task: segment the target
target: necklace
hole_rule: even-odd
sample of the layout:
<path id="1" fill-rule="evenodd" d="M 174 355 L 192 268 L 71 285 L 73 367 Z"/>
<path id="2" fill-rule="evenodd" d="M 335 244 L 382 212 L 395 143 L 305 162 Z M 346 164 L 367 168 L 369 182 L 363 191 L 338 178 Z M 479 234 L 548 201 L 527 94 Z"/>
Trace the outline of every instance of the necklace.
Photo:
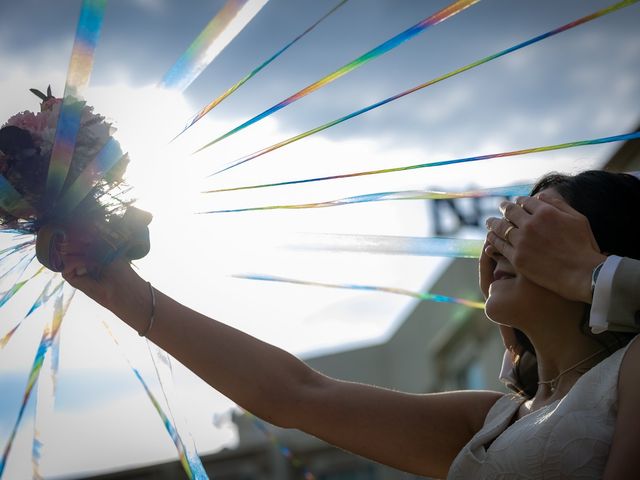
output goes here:
<path id="1" fill-rule="evenodd" d="M 562 376 L 571 371 L 572 371 L 593 358 L 600 354 L 606 350 L 606 349 L 602 349 L 587 357 L 570 367 L 560 372 L 557 376 L 552 379 L 544 381 L 537 381 L 538 385 L 547 385 L 551 391 L 553 393 L 557 387 L 559 381 Z"/>

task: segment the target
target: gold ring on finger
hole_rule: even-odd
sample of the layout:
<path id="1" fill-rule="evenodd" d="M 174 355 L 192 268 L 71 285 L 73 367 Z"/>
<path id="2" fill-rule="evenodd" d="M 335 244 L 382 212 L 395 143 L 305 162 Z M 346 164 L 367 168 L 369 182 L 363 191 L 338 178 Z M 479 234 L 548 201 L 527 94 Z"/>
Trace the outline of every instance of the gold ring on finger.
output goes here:
<path id="1" fill-rule="evenodd" d="M 509 236 L 513 229 L 517 228 L 516 227 L 515 225 L 511 224 L 505 231 L 504 236 L 505 240 L 510 243 L 509 238 Z"/>

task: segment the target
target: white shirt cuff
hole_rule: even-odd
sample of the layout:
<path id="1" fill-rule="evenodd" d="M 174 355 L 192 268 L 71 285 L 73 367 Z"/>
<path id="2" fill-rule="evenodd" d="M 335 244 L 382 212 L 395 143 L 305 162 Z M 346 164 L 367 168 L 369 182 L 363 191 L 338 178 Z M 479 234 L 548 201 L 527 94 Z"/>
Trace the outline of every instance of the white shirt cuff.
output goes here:
<path id="1" fill-rule="evenodd" d="M 609 306 L 614 275 L 622 258 L 615 255 L 609 255 L 605 261 L 598 275 L 593 295 L 591 308 L 589 325 L 594 334 L 602 333 L 608 329 L 609 325 L 607 317 Z"/>

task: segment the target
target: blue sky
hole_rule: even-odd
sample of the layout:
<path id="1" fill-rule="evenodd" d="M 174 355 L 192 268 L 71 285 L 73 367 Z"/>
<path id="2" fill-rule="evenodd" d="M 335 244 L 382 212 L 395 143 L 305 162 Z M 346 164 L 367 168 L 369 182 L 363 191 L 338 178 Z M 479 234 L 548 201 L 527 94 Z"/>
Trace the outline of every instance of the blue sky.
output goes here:
<path id="1" fill-rule="evenodd" d="M 485 0 L 267 119 L 193 158 L 186 153 L 330 72 L 448 4 L 444 1 L 386 0 L 352 0 L 221 105 L 171 148 L 165 143 L 195 111 L 238 80 L 331 8 L 334 0 L 272 0 L 181 97 L 162 95 L 152 88 L 224 2 L 197 0 L 110 0 L 87 98 L 116 123 L 121 144 L 131 153 L 130 180 L 142 206 L 153 212 L 151 254 L 138 264 L 142 273 L 161 289 L 200 311 L 301 355 L 384 339 L 415 303 L 396 296 L 254 283 L 228 278 L 233 273 L 267 273 L 319 281 L 367 283 L 418 290 L 427 287 L 443 262 L 423 257 L 294 252 L 273 247 L 301 232 L 429 236 L 430 226 L 425 205 L 419 202 L 357 205 L 323 210 L 216 216 L 191 215 L 196 211 L 276 203 L 319 201 L 378 191 L 432 188 L 463 189 L 473 185 L 490 187 L 531 180 L 552 169 L 570 172 L 601 165 L 615 146 L 593 147 L 487 162 L 301 187 L 202 197 L 201 188 L 277 181 L 440 160 L 629 132 L 640 122 L 640 7 L 635 5 L 468 72 L 211 179 L 203 178 L 221 164 L 343 115 L 611 4 L 601 0 Z M 46 472 L 66 476 L 173 458 L 175 454 L 142 390 L 95 320 L 107 318 L 142 371 L 152 377 L 145 351 L 131 332 L 82 297 L 71 306 L 64 331 L 58 408 Z M 38 108 L 27 88 L 52 86 L 57 95 L 62 93 L 80 0 L 47 1 L 0 2 L 0 121 L 20 110 Z M 0 352 L 0 391 L 12 393 L 0 397 L 0 447 L 15 415 L 45 312 L 13 339 L 15 344 Z M 233 440 L 232 432 L 216 430 L 210 419 L 231 404 L 187 372 L 178 371 L 177 384 L 194 407 L 190 424 L 201 450 L 212 451 Z M 38 290 L 35 286 L 0 311 L 0 320 L 15 321 Z M 15 473 L 29 468 L 28 418 L 11 467 Z"/>

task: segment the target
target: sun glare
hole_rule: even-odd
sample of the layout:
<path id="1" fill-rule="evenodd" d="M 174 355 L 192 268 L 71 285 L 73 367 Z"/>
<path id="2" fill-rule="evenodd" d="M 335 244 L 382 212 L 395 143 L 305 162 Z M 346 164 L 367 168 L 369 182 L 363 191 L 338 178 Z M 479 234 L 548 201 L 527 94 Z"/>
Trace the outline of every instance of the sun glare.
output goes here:
<path id="1" fill-rule="evenodd" d="M 336 341 L 320 321 L 305 325 L 304 318 L 315 318 L 323 311 L 330 312 L 355 294 L 300 286 L 270 285 L 231 278 L 233 274 L 256 273 L 303 278 L 317 281 L 395 285 L 414 290 L 421 288 L 429 269 L 424 258 L 399 263 L 397 257 L 329 253 L 287 249 L 296 234 L 342 233 L 406 235 L 426 235 L 427 218 L 423 203 L 384 204 L 301 211 L 282 211 L 204 215 L 197 213 L 214 209 L 329 200 L 355 193 L 368 193 L 382 187 L 380 179 L 370 179 L 364 187 L 352 182 L 332 182 L 307 188 L 281 188 L 213 195 L 200 193 L 208 187 L 247 184 L 354 168 L 357 162 L 388 164 L 398 152 L 382 151 L 374 140 L 361 138 L 337 142 L 320 137 L 308 139 L 271 155 L 259 158 L 217 177 L 206 178 L 223 164 L 295 133 L 282 130 L 276 119 L 270 119 L 197 155 L 190 155 L 195 149 L 231 127 L 237 119 L 221 121 L 214 112 L 174 142 L 169 142 L 181 129 L 196 109 L 181 95 L 150 86 L 137 88 L 123 85 L 92 89 L 90 102 L 113 121 L 123 150 L 129 152 L 131 160 L 126 177 L 138 206 L 155 215 L 151 224 L 152 248 L 149 256 L 138 263 L 145 275 L 193 307 L 295 351 L 327 347 Z M 362 324 L 342 327 L 346 342 L 360 341 L 380 335 L 412 300 L 390 296 L 389 306 L 380 309 L 380 318 L 372 318 L 368 334 Z M 279 327 L 255 320 L 263 308 L 276 308 Z M 211 303 L 211 292 L 216 292 L 217 302 Z"/>

